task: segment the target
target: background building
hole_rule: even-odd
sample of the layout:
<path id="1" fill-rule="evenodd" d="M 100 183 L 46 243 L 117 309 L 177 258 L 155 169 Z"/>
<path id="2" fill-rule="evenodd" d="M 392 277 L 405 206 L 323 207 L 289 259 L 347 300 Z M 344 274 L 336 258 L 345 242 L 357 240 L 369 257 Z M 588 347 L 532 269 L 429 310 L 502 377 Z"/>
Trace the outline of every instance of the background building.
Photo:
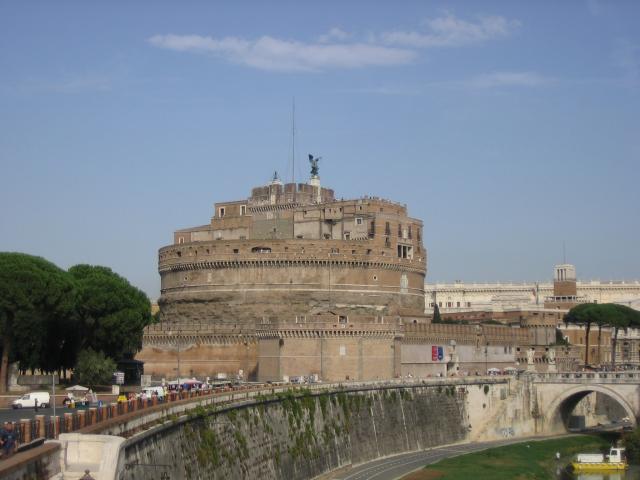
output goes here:
<path id="1" fill-rule="evenodd" d="M 458 281 L 453 283 L 426 283 L 425 288 L 425 310 L 427 314 L 433 314 L 433 306 L 437 303 L 442 313 L 489 312 L 497 313 L 544 307 L 545 299 L 554 296 L 554 282 L 506 283 L 467 283 Z M 640 310 L 640 281 L 634 281 L 576 281 L 576 297 L 582 301 L 598 303 L 620 303 Z M 575 280 L 575 268 L 571 265 L 573 274 Z M 556 268 L 563 267 L 559 264 Z"/>

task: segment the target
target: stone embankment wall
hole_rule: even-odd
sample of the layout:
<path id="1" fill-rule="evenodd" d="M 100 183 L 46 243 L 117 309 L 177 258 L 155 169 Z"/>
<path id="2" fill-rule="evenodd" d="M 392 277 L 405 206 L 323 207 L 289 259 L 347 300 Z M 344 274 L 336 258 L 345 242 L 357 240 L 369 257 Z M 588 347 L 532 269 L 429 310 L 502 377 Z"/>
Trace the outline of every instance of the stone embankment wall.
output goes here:
<path id="1" fill-rule="evenodd" d="M 436 385 L 359 391 L 299 395 L 289 392 L 276 396 L 257 398 L 258 403 L 241 407 L 223 409 L 214 405 L 194 409 L 187 419 L 179 419 L 130 438 L 125 451 L 125 469 L 119 478 L 126 479 L 157 478 L 165 470 L 171 478 L 197 479 L 255 478 L 268 479 L 308 479 L 347 465 L 365 462 L 376 458 L 465 440 L 469 430 L 469 419 L 466 406 L 469 387 L 457 385 Z"/>

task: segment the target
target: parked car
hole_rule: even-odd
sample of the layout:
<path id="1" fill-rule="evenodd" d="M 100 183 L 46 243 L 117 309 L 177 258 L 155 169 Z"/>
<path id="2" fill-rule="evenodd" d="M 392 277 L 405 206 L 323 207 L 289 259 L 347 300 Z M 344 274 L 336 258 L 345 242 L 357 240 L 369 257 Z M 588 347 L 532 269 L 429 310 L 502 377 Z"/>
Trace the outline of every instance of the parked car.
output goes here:
<path id="1" fill-rule="evenodd" d="M 142 391 L 146 393 L 147 398 L 151 399 L 155 392 L 159 400 L 163 400 L 164 396 L 164 387 L 160 386 L 155 386 L 151 387 L 145 387 Z"/>
<path id="2" fill-rule="evenodd" d="M 12 402 L 12 406 L 14 409 L 27 408 L 35 408 L 37 400 L 38 406 L 44 408 L 49 407 L 50 403 L 50 396 L 49 392 L 43 391 L 33 392 L 28 393 L 17 399 Z"/>

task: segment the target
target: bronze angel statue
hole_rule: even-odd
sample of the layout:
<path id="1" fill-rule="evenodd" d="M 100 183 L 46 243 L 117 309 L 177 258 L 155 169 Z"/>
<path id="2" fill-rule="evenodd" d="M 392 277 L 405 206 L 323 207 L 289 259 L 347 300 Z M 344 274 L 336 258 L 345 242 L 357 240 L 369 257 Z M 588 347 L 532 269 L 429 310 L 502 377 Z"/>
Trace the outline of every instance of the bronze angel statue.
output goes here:
<path id="1" fill-rule="evenodd" d="M 308 154 L 310 165 L 311 163 L 311 175 L 313 176 L 317 176 L 319 171 L 318 163 L 321 158 L 322 157 L 318 157 L 314 158 L 313 154 Z"/>

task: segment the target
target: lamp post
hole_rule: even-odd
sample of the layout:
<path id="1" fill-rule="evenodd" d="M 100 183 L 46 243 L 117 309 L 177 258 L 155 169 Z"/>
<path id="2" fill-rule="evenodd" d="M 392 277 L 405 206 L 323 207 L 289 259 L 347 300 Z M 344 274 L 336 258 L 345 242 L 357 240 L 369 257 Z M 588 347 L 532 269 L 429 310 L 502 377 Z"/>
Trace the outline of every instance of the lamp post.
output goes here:
<path id="1" fill-rule="evenodd" d="M 487 341 L 486 340 L 484 352 L 485 354 L 485 375 L 489 374 L 488 373 L 488 350 L 489 342 Z"/>
<path id="2" fill-rule="evenodd" d="M 176 334 L 175 340 L 175 344 L 177 353 L 177 366 L 176 370 L 177 380 L 177 384 L 181 383 L 180 382 L 180 344 L 181 340 L 180 335 L 182 330 L 178 327 Z M 173 331 L 169 330 L 168 334 L 170 337 L 173 335 Z"/>

